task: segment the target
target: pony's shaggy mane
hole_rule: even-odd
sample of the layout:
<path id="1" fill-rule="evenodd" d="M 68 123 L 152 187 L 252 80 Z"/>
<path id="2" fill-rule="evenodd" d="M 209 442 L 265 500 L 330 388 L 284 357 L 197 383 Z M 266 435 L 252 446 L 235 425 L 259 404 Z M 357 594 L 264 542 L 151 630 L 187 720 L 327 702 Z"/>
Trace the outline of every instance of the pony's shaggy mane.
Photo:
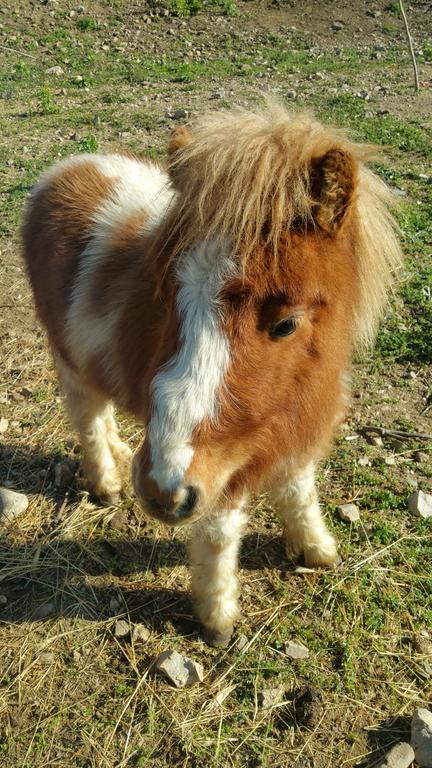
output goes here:
<path id="1" fill-rule="evenodd" d="M 344 132 L 321 124 L 308 113 L 292 115 L 279 103 L 269 102 L 261 109 L 251 111 L 240 109 L 205 114 L 191 125 L 192 137 L 171 154 L 169 169 L 174 185 L 180 191 L 161 233 L 169 243 L 172 258 L 208 238 L 228 239 L 244 266 L 258 245 L 264 243 L 275 255 L 282 234 L 293 228 L 312 226 L 317 203 L 312 194 L 312 164 L 331 150 L 339 149 L 351 156 L 358 168 L 356 190 L 351 206 L 351 212 L 343 226 L 348 226 L 358 260 L 361 280 L 361 298 L 356 313 L 357 336 L 367 342 L 372 340 L 386 300 L 394 271 L 401 264 L 401 250 L 396 236 L 397 226 L 391 213 L 394 202 L 389 188 L 363 164 L 373 154 L 370 147 L 350 142 Z"/>

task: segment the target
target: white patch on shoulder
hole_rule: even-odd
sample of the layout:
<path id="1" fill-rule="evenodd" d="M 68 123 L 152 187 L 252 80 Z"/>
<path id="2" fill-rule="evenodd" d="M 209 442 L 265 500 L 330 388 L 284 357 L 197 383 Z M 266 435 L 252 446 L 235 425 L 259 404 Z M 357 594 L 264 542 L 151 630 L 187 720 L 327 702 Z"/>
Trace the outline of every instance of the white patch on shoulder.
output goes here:
<path id="1" fill-rule="evenodd" d="M 174 194 L 167 174 L 155 164 L 140 162 L 131 158 L 115 155 L 104 156 L 98 155 L 86 155 L 87 161 L 91 161 L 98 170 L 115 182 L 112 194 L 106 199 L 93 216 L 93 237 L 80 257 L 80 266 L 73 290 L 67 321 L 67 332 L 72 357 L 78 368 L 84 368 L 91 357 L 110 348 L 114 331 L 122 312 L 123 297 L 119 295 L 119 299 L 116 305 L 110 305 L 104 314 L 96 313 L 92 302 L 91 297 L 99 266 L 105 259 L 113 232 L 132 215 L 144 211 L 147 217 L 142 231 L 150 233 L 156 228 L 166 213 Z M 107 367 L 110 367 L 114 379 L 115 360 L 110 366 L 107 355 Z"/>
<path id="2" fill-rule="evenodd" d="M 219 294 L 226 281 L 239 272 L 227 243 L 206 242 L 183 256 L 176 270 L 176 275 L 179 285 L 177 295 L 177 307 L 181 322 L 180 340 L 181 346 L 178 352 L 154 377 L 151 388 L 153 407 L 148 433 L 151 452 L 152 466 L 150 476 L 158 485 L 161 490 L 174 490 L 181 483 L 193 457 L 191 441 L 194 428 L 205 419 L 217 420 L 217 394 L 223 383 L 230 359 L 229 342 L 220 329 L 220 313 Z"/>

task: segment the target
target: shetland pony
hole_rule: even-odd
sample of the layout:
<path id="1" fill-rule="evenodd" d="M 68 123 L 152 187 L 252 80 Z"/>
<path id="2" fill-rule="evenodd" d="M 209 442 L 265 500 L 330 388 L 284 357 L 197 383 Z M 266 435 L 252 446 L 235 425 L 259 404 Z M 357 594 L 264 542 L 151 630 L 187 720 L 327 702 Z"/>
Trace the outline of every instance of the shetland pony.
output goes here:
<path id="1" fill-rule="evenodd" d="M 327 451 L 347 400 L 347 375 L 355 342 L 372 340 L 401 254 L 389 205 L 392 199 L 386 187 L 365 165 L 369 149 L 349 142 L 344 133 L 322 125 L 306 114 L 290 116 L 282 105 L 268 104 L 258 111 L 213 112 L 172 133 L 167 169 L 154 162 L 121 154 L 73 156 L 45 173 L 30 195 L 24 222 L 24 254 L 40 318 L 46 329 L 74 427 L 79 432 L 88 487 L 103 501 L 114 504 L 122 487 L 120 468 L 132 453 L 118 434 L 112 403 L 132 413 L 143 424 L 144 438 L 133 459 L 132 477 L 135 494 L 147 513 L 171 526 L 193 521 L 191 551 L 194 605 L 208 643 L 223 645 L 229 641 L 238 613 L 237 557 L 250 493 L 265 488 L 282 519 L 288 559 L 303 557 L 308 566 L 334 566 L 338 561 L 337 547 L 322 518 L 314 478 L 316 463 Z"/>

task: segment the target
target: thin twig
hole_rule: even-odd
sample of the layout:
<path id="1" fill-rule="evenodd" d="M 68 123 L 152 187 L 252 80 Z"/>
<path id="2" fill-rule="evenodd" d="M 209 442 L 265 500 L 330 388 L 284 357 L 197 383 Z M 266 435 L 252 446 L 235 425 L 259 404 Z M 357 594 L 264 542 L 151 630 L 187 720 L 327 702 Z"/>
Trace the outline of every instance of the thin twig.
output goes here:
<path id="1" fill-rule="evenodd" d="M 365 433 L 374 433 L 384 437 L 391 437 L 399 439 L 411 439 L 428 441 L 432 440 L 432 435 L 424 433 L 403 431 L 404 430 L 398 430 L 388 429 L 376 426 L 368 426 L 361 427 L 361 431 Z"/>
<path id="2" fill-rule="evenodd" d="M 0 45 L 0 49 L 2 49 L 6 51 L 14 53 L 20 56 L 24 56 L 33 59 L 31 60 L 36 60 L 36 57 L 32 55 L 22 51 L 19 51 L 15 49 L 2 45 Z"/>
<path id="3" fill-rule="evenodd" d="M 413 47 L 412 38 L 409 29 L 408 22 L 403 5 L 402 0 L 399 0 L 399 5 L 405 28 L 409 49 L 414 71 L 415 91 L 418 92 L 419 90 L 419 82 L 418 71 L 414 51 Z"/>

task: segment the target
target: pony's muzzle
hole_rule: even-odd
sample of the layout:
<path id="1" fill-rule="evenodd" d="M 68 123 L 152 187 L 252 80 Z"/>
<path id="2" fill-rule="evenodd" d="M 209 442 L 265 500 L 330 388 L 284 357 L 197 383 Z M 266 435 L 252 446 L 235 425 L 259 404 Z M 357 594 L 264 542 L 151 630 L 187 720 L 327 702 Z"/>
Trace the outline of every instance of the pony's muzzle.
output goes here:
<path id="1" fill-rule="evenodd" d="M 172 491 L 162 491 L 154 481 L 148 476 L 142 476 L 134 465 L 133 470 L 133 485 L 140 504 L 148 515 L 170 525 L 180 525 L 187 522 L 196 515 L 202 495 L 198 487 L 190 485 L 180 486 Z"/>

